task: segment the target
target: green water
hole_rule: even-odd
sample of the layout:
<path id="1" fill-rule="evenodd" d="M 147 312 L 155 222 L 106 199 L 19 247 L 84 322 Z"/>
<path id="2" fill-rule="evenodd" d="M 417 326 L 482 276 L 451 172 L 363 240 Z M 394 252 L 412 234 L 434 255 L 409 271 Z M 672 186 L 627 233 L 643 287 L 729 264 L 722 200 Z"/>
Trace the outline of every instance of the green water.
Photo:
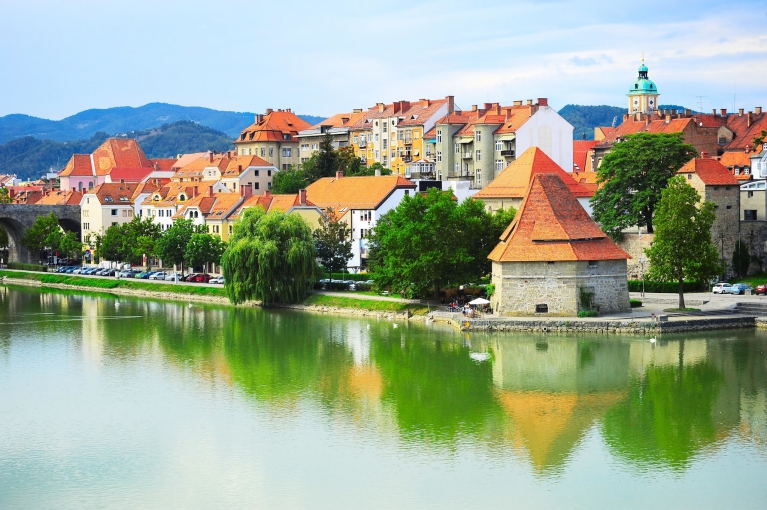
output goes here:
<path id="1" fill-rule="evenodd" d="M 767 494 L 767 335 L 749 330 L 662 337 L 654 344 L 640 337 L 483 334 L 460 334 L 446 327 L 315 315 L 126 299 L 0 288 L 0 509 L 95 508 L 592 508 L 764 508 Z"/>

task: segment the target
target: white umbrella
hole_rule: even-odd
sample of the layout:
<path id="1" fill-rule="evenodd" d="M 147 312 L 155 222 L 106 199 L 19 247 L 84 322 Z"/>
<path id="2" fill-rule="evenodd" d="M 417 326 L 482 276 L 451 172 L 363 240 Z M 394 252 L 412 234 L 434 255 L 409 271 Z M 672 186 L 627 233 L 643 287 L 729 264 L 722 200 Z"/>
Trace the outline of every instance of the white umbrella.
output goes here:
<path id="1" fill-rule="evenodd" d="M 468 303 L 471 305 L 481 305 L 488 304 L 491 302 L 490 301 L 483 298 L 478 298 L 471 301 Z"/>

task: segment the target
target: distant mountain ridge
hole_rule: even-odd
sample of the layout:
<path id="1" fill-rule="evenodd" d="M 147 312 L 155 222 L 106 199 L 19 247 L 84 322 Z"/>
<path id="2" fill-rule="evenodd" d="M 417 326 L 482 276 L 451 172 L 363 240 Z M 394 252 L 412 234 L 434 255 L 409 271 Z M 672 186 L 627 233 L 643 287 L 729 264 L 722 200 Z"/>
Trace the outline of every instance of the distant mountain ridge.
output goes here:
<path id="1" fill-rule="evenodd" d="M 120 107 L 86 110 L 58 121 L 49 120 L 22 114 L 11 114 L 0 118 L 0 143 L 5 143 L 9 141 L 27 136 L 57 141 L 87 140 L 100 131 L 113 135 L 156 128 L 162 125 L 182 120 L 192 121 L 224 133 L 233 139 L 245 128 L 254 122 L 254 113 L 222 111 L 201 107 L 191 107 L 160 103 L 150 103 L 140 107 Z M 306 115 L 298 115 L 313 125 L 325 119 L 325 117 Z"/>
<path id="2" fill-rule="evenodd" d="M 574 140 L 593 140 L 594 136 L 594 127 L 603 126 L 612 126 L 614 120 L 616 126 L 620 125 L 623 121 L 623 115 L 627 113 L 627 109 L 623 108 L 605 105 L 591 106 L 593 105 L 580 105 L 568 104 L 557 112 L 575 128 L 573 136 Z"/>

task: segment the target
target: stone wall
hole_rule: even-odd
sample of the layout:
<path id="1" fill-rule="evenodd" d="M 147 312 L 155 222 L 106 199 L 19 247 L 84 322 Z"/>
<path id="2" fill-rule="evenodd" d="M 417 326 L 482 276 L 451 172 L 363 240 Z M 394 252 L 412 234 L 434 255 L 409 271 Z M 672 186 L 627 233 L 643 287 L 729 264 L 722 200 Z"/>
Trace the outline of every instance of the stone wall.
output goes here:
<path id="1" fill-rule="evenodd" d="M 617 243 L 619 247 L 628 253 L 632 257 L 627 262 L 627 273 L 628 279 L 637 280 L 642 280 L 642 267 L 640 261 L 640 257 L 646 257 L 644 253 L 644 248 L 649 248 L 651 243 L 654 238 L 654 234 L 648 234 L 643 226 L 640 235 L 635 228 L 633 231 L 624 231 L 621 240 Z M 644 262 L 644 273 L 646 274 L 649 269 L 649 262 Z"/>
<path id="2" fill-rule="evenodd" d="M 495 291 L 491 300 L 491 305 L 497 314 L 504 316 L 576 316 L 581 306 L 581 289 L 593 293 L 593 303 L 604 313 L 627 311 L 629 307 L 629 300 L 625 261 L 599 261 L 591 268 L 588 261 L 568 262 L 492 262 L 492 280 L 495 285 Z M 544 304 L 546 311 L 541 311 Z"/>

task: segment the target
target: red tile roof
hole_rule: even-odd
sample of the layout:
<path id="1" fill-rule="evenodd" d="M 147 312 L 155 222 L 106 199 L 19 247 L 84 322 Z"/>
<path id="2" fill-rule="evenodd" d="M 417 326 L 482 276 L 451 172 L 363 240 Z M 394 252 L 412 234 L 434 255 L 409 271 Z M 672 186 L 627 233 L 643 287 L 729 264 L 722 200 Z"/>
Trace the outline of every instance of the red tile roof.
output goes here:
<path id="1" fill-rule="evenodd" d="M 525 196 L 529 187 L 532 176 L 539 173 L 554 173 L 560 176 L 561 180 L 567 185 L 571 193 L 578 197 L 592 197 L 593 193 L 577 182 L 555 162 L 538 147 L 531 147 L 502 171 L 499 175 L 484 188 L 473 196 L 478 199 L 489 198 L 521 198 Z"/>
<path id="2" fill-rule="evenodd" d="M 96 175 L 100 176 L 109 174 L 113 168 L 124 167 L 135 168 L 139 167 L 152 168 L 153 167 L 143 152 L 137 141 L 133 139 L 122 139 L 112 138 L 107 140 L 92 153 L 92 157 L 96 173 Z"/>
<path id="3" fill-rule="evenodd" d="M 586 171 L 587 157 L 590 150 L 600 142 L 593 140 L 577 140 L 573 142 L 573 172 L 582 172 Z"/>
<path id="4" fill-rule="evenodd" d="M 527 193 L 515 218 L 501 237 L 501 241 L 489 255 L 490 260 L 501 262 L 613 260 L 632 258 L 608 238 L 588 215 L 559 175 L 554 173 L 538 173 L 533 176 Z"/>
<path id="5" fill-rule="evenodd" d="M 694 120 L 690 118 L 679 118 L 671 119 L 668 123 L 663 119 L 658 119 L 650 120 L 649 123 L 644 120 L 638 121 L 631 117 L 606 135 L 604 139 L 599 141 L 596 147 L 606 147 L 611 145 L 618 139 L 630 134 L 634 134 L 642 132 L 655 133 L 672 133 L 683 132 L 692 121 Z"/>
<path id="6" fill-rule="evenodd" d="M 416 185 L 403 177 L 395 175 L 383 176 L 343 177 L 339 179 L 329 177 L 320 179 L 307 187 L 307 200 L 323 209 L 330 207 L 340 210 L 345 207 L 351 209 L 375 209 L 394 191 L 399 188 L 414 190 Z"/>
<path id="7" fill-rule="evenodd" d="M 750 114 L 751 121 L 749 126 L 749 114 L 737 115 L 735 114 L 727 116 L 727 121 L 726 126 L 736 134 L 732 141 L 725 146 L 725 150 L 745 150 L 747 146 L 753 151 L 754 145 L 753 140 L 761 135 L 761 130 L 767 130 L 767 113 L 764 112 L 759 114 L 753 113 Z"/>
<path id="8" fill-rule="evenodd" d="M 100 204 L 105 205 L 132 205 L 133 195 L 137 185 L 133 183 L 104 183 L 87 192 L 89 194 L 95 194 Z"/>
<path id="9" fill-rule="evenodd" d="M 738 185 L 740 184 L 727 168 L 718 161 L 711 158 L 696 158 L 685 164 L 677 173 L 683 174 L 694 173 L 698 175 L 706 186 L 717 185 Z"/>
<path id="10" fill-rule="evenodd" d="M 299 131 L 311 128 L 311 125 L 293 113 L 290 109 L 272 111 L 263 116 L 262 121 L 253 124 L 242 131 L 235 143 L 243 143 L 260 141 L 298 142 L 297 136 Z"/>
<path id="11" fill-rule="evenodd" d="M 152 165 L 153 166 L 157 165 L 158 170 L 166 171 L 170 171 L 178 160 L 175 158 L 155 158 L 149 160 Z"/>
<path id="12" fill-rule="evenodd" d="M 91 157 L 87 154 L 73 154 L 66 166 L 59 174 L 60 177 L 79 176 L 95 176 L 93 167 L 91 163 Z"/>
<path id="13" fill-rule="evenodd" d="M 110 174 L 110 178 L 112 182 L 122 182 L 120 181 L 136 183 L 140 182 L 151 173 L 155 169 L 146 167 L 142 168 L 119 167 L 112 170 Z"/>

